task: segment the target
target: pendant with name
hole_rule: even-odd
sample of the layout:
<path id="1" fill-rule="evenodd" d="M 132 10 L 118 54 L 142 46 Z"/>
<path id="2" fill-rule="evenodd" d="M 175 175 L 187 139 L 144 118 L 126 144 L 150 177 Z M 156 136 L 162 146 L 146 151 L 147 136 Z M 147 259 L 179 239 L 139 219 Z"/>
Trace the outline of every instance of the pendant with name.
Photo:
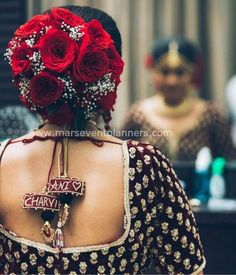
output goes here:
<path id="1" fill-rule="evenodd" d="M 63 194 L 71 194 L 77 196 L 84 196 L 85 192 L 85 181 L 79 180 L 75 178 L 65 177 L 53 177 L 55 178 L 51 178 L 48 183 L 46 189 L 48 194 L 56 194 L 54 195 Z"/>
<path id="2" fill-rule="evenodd" d="M 56 196 L 42 193 L 26 193 L 23 198 L 22 209 L 35 209 L 35 210 L 39 209 L 44 210 L 59 211 L 60 209 L 60 203 Z"/>

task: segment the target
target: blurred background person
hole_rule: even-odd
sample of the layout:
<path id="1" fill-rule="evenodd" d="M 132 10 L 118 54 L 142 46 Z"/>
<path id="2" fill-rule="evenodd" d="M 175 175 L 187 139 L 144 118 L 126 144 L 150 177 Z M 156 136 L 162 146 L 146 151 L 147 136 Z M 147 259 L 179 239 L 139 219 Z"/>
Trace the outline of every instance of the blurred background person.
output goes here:
<path id="1" fill-rule="evenodd" d="M 236 156 L 236 151 L 233 146 L 230 134 L 230 127 L 225 114 L 215 103 L 198 98 L 198 88 L 201 76 L 201 61 L 199 52 L 197 48 L 192 42 L 182 38 L 173 37 L 168 39 L 157 39 L 149 56 L 147 62 L 151 80 L 155 91 L 154 95 L 146 99 L 139 101 L 132 106 L 124 126 L 124 130 L 129 131 L 138 131 L 141 133 L 136 138 L 144 142 L 148 142 L 157 146 L 172 160 L 188 160 L 195 161 L 198 153 L 203 147 L 209 147 L 213 158 L 221 156 L 227 159 L 234 159 Z"/>

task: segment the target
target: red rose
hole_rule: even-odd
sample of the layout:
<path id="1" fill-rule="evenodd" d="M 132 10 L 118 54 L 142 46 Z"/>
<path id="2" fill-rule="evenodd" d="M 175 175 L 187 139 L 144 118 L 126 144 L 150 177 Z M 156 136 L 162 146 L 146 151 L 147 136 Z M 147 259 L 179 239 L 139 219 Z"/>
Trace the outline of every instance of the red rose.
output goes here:
<path id="1" fill-rule="evenodd" d="M 89 21 L 87 24 L 87 31 L 84 38 L 86 41 L 87 39 L 92 42 L 90 43 L 92 44 L 96 44 L 101 47 L 104 48 L 106 48 L 113 43 L 113 41 L 110 36 L 104 29 L 102 25 L 99 21 L 94 19 L 94 20 Z"/>
<path id="2" fill-rule="evenodd" d="M 35 32 L 38 33 L 39 33 L 42 28 L 48 23 L 48 16 L 47 14 L 43 15 L 45 14 L 41 15 L 37 15 L 31 18 L 28 22 L 21 26 L 20 27 L 20 28 L 16 30 L 14 34 L 19 37 L 23 38 L 27 38 L 28 37 Z"/>
<path id="3" fill-rule="evenodd" d="M 103 110 L 107 111 L 112 109 L 114 104 L 115 104 L 117 96 L 117 93 L 115 92 L 109 92 L 108 94 L 103 96 L 97 101 L 97 105 L 101 107 Z"/>
<path id="4" fill-rule="evenodd" d="M 119 76 L 122 74 L 124 66 L 124 63 L 120 55 L 117 51 L 114 45 L 113 45 L 108 49 L 107 50 L 107 55 L 110 61 L 109 68 L 113 73 L 115 77 L 119 79 Z"/>
<path id="5" fill-rule="evenodd" d="M 39 50 L 41 51 L 43 64 L 48 69 L 58 73 L 62 72 L 69 67 L 72 63 L 75 57 L 75 51 L 77 47 L 77 46 L 76 42 L 69 37 L 68 34 L 62 31 L 54 29 L 51 29 L 40 39 L 39 44 Z"/>
<path id="6" fill-rule="evenodd" d="M 52 8 L 50 14 L 50 23 L 54 26 L 60 29 L 62 22 L 73 27 L 80 25 L 84 25 L 85 24 L 84 20 L 80 17 L 74 14 L 68 10 L 63 8 Z"/>
<path id="7" fill-rule="evenodd" d="M 29 71 L 31 63 L 30 65 L 30 61 L 29 58 L 32 54 L 32 51 L 26 43 L 22 43 L 21 46 L 20 46 L 15 49 L 14 50 L 12 57 L 12 71 L 14 76 L 16 76 L 20 74 L 21 73 L 26 73 Z"/>
<path id="8" fill-rule="evenodd" d="M 30 96 L 33 103 L 38 105 L 41 106 L 46 107 L 48 106 L 60 98 L 63 92 L 63 90 L 64 86 L 62 82 L 57 79 L 57 78 L 46 72 L 43 72 L 39 74 L 35 76 L 34 76 L 30 83 Z"/>
<path id="9" fill-rule="evenodd" d="M 93 82 L 98 80 L 99 79 L 108 72 L 109 61 L 106 55 L 100 48 L 87 45 L 86 47 L 81 47 L 80 52 L 75 61 L 73 71 L 75 79 L 81 82 Z"/>
<path id="10" fill-rule="evenodd" d="M 64 125 L 63 124 L 72 122 L 75 117 L 75 113 L 73 112 L 69 106 L 69 105 L 64 103 L 59 109 L 59 110 L 52 114 L 47 116 L 44 116 L 44 118 L 48 119 L 49 123 L 60 125 Z"/>

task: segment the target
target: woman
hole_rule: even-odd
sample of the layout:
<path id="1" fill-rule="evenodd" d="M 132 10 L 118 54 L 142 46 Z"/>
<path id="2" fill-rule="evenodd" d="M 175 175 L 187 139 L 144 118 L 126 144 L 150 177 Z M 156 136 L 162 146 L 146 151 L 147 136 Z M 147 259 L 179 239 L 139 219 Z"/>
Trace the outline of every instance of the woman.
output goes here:
<path id="1" fill-rule="evenodd" d="M 13 71 L 15 82 L 19 86 L 23 103 L 29 108 L 41 114 L 45 123 L 31 135 L 27 135 L 18 139 L 4 142 L 1 146 L 1 170 L 0 215 L 1 219 L 0 236 L 0 273 L 56 273 L 68 274 L 89 273 L 128 273 L 133 274 L 140 273 L 147 269 L 153 258 L 157 273 L 200 273 L 206 264 L 194 217 L 189 207 L 187 200 L 167 159 L 153 146 L 133 141 L 122 141 L 107 135 L 96 127 L 95 118 L 102 114 L 107 124 L 116 98 L 116 90 L 123 67 L 120 34 L 113 19 L 102 11 L 87 7 L 68 6 L 63 8 L 54 8 L 43 15 L 36 16 L 16 31 L 7 53 Z"/>
<path id="2" fill-rule="evenodd" d="M 232 159 L 236 158 L 236 152 L 233 147 L 230 135 L 230 129 L 225 115 L 219 107 L 212 102 L 208 102 L 197 97 L 196 86 L 199 85 L 201 69 L 201 65 L 198 51 L 194 44 L 185 39 L 175 38 L 157 41 L 147 62 L 154 88 L 156 92 L 154 96 L 148 98 L 133 105 L 125 123 L 124 129 L 128 131 L 141 131 L 139 135 L 134 136 L 137 140 L 148 142 L 157 146 L 172 160 L 188 160 L 195 161 L 197 155 L 201 148 L 206 146 L 210 148 L 213 157 L 221 156 L 227 159 Z"/>

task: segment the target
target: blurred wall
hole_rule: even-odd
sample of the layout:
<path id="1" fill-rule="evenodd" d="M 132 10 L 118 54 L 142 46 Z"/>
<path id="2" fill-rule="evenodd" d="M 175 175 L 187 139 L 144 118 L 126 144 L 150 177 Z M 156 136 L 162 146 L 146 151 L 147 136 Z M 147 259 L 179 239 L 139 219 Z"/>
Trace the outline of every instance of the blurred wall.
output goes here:
<path id="1" fill-rule="evenodd" d="M 234 12 L 236 9 L 236 0 L 112 0 L 45 0 L 28 0 L 30 3 L 29 15 L 43 11 L 53 6 L 58 6 L 67 4 L 82 5 L 86 5 L 102 9 L 110 14 L 116 21 L 123 37 L 123 55 L 126 65 L 121 84 L 118 91 L 118 100 L 113 118 L 113 124 L 116 128 L 120 126 L 128 109 L 130 104 L 151 94 L 152 90 L 149 80 L 149 76 L 144 64 L 144 59 L 149 50 L 155 38 L 173 35 L 183 35 L 197 43 L 202 51 L 204 66 L 204 72 L 203 83 L 199 94 L 203 97 L 209 99 L 214 99 L 224 107 L 224 95 L 226 82 L 236 70 L 236 60 L 235 56 L 236 40 L 236 33 L 234 27 Z"/>

